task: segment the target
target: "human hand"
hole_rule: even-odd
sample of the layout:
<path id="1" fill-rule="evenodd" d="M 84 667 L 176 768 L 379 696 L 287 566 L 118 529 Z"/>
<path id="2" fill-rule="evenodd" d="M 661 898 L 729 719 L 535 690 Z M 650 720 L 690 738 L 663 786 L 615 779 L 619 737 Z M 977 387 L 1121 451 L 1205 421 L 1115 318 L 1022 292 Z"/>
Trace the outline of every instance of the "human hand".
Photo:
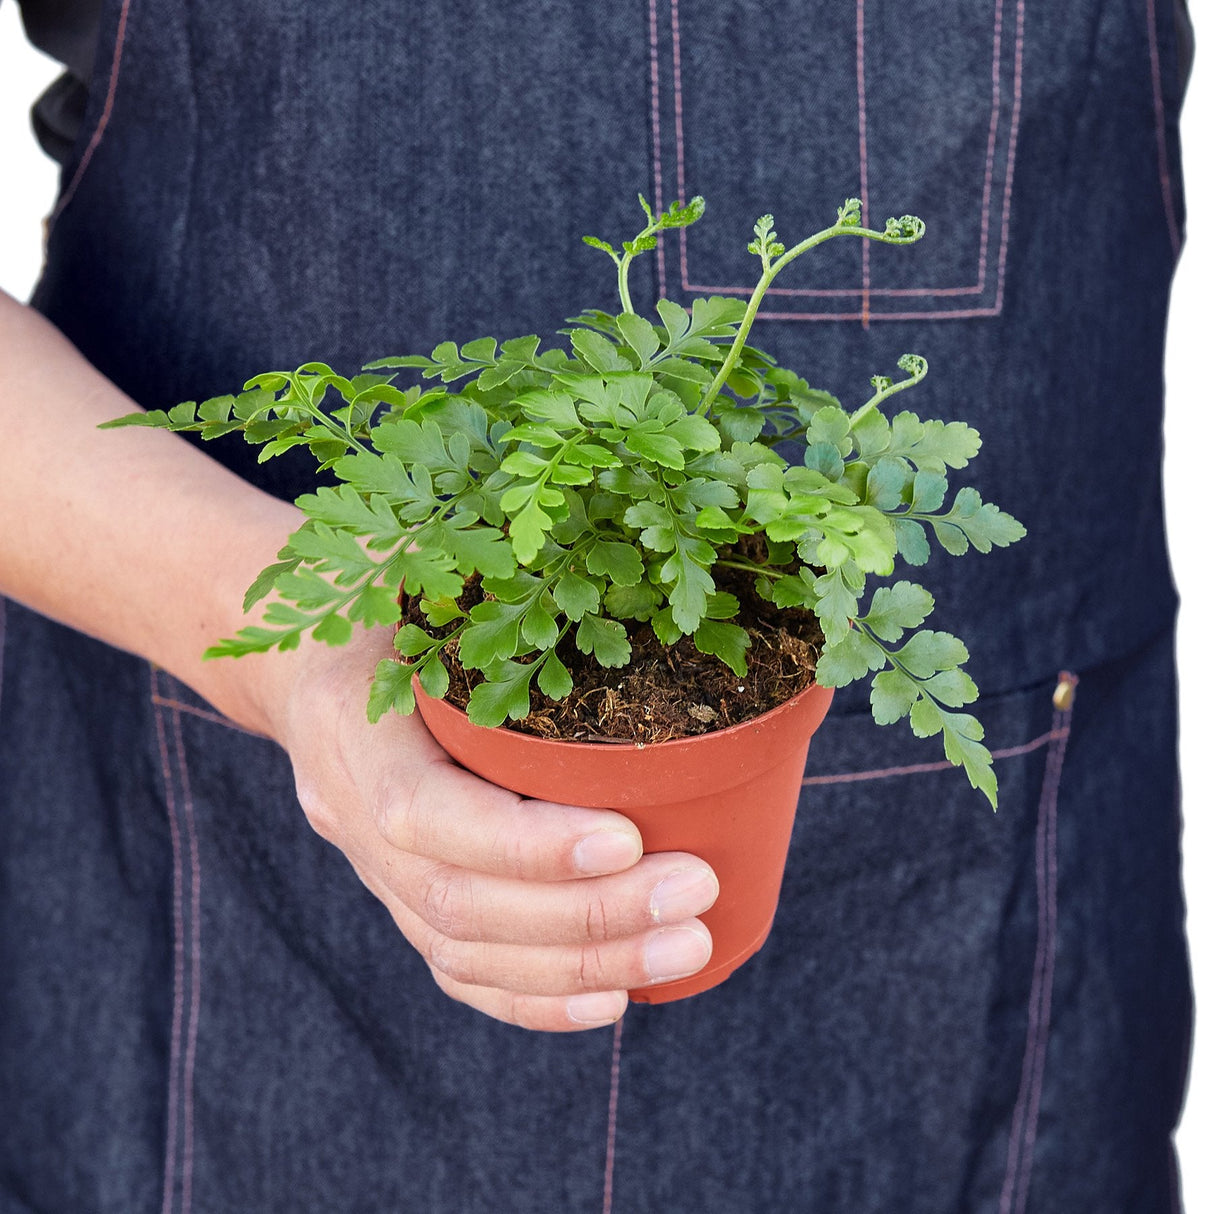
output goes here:
<path id="1" fill-rule="evenodd" d="M 292 758 L 300 801 L 312 827 L 344 853 L 363 882 L 386 907 L 408 941 L 422 954 L 440 988 L 452 997 L 503 1021 L 545 1031 L 573 1031 L 610 1024 L 625 1011 L 628 989 L 695 973 L 710 959 L 711 938 L 696 916 L 713 904 L 719 888 L 706 863 L 686 853 L 641 854 L 641 839 L 633 823 L 618 813 L 525 799 L 458 768 L 432 738 L 419 717 L 388 715 L 372 726 L 364 715 L 368 680 L 378 658 L 391 654 L 390 635 L 382 629 L 339 649 L 306 644 L 284 661 L 274 709 L 267 713 L 275 735 Z"/>

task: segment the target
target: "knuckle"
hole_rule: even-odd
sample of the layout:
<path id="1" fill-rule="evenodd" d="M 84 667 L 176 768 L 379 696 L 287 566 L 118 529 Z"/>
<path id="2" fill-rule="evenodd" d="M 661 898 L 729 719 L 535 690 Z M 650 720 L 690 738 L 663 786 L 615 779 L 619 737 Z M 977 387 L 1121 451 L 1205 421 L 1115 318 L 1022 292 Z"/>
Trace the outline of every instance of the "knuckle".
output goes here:
<path id="1" fill-rule="evenodd" d="M 469 939 L 472 933 L 470 905 L 469 875 L 446 865 L 436 865 L 429 868 L 424 877 L 418 913 L 436 932 L 453 939 Z"/>
<path id="2" fill-rule="evenodd" d="M 409 795 L 395 795 L 384 789 L 380 789 L 373 795 L 369 807 L 373 821 L 379 833 L 387 842 L 405 850 L 412 850 L 410 846 L 412 834 L 413 800 Z"/>
<path id="3" fill-rule="evenodd" d="M 532 852 L 532 845 L 526 831 L 520 829 L 515 815 L 511 814 L 505 816 L 494 832 L 492 844 L 492 852 L 502 875 L 518 878 L 525 878 L 533 867 Z"/>
<path id="4" fill-rule="evenodd" d="M 418 947 L 422 958 L 436 977 L 440 975 L 446 980 L 442 985 L 471 986 L 493 986 L 493 982 L 487 980 L 482 950 L 474 944 L 444 936 L 435 931 L 428 931 Z"/>
<path id="5" fill-rule="evenodd" d="M 377 829 L 384 839 L 399 849 L 419 854 L 423 853 L 426 844 L 423 808 L 427 800 L 428 786 L 434 774 L 434 765 L 426 762 L 413 772 L 413 779 L 409 784 L 394 783 L 381 785 L 374 790 L 370 798 L 369 808 Z"/>
<path id="6" fill-rule="evenodd" d="M 410 943 L 433 973 L 440 985 L 444 985 L 443 979 L 452 967 L 451 960 L 453 942 L 432 929 L 425 921 L 410 914 L 408 928 L 406 935 Z"/>
<path id="7" fill-rule="evenodd" d="M 398 837 L 401 833 L 399 819 L 401 815 L 394 803 L 387 797 L 382 795 L 376 795 L 369 806 L 373 821 L 379 834 L 388 842 L 396 843 Z"/>
<path id="8" fill-rule="evenodd" d="M 439 990 L 455 1001 L 472 1006 L 477 1006 L 476 997 L 477 991 L 467 989 L 440 969 L 431 963 L 430 970 L 433 979 Z"/>
<path id="9" fill-rule="evenodd" d="M 503 1012 L 504 1019 L 520 1027 L 535 1029 L 541 1027 L 540 1018 L 535 1015 L 535 1002 L 533 998 L 517 992 L 509 992 L 506 997 Z"/>
<path id="10" fill-rule="evenodd" d="M 611 937 L 612 933 L 611 927 L 613 919 L 605 898 L 598 894 L 592 894 L 587 902 L 584 928 L 586 940 L 595 942 L 605 940 Z"/>
<path id="11" fill-rule="evenodd" d="M 602 949 L 596 945 L 589 945 L 580 950 L 577 979 L 579 986 L 586 990 L 612 989 L 619 984 L 608 979 L 607 959 Z"/>
<path id="12" fill-rule="evenodd" d="M 510 1023 L 530 1031 L 553 1033 L 567 1033 L 578 1027 L 565 1012 L 565 999 L 561 997 L 533 996 L 524 994 L 512 993 L 502 1004 L 500 1017 Z"/>
<path id="13" fill-rule="evenodd" d="M 309 782 L 298 781 L 296 787 L 297 799 L 310 826 L 322 838 L 329 842 L 334 842 L 342 835 L 338 819 L 329 802 L 320 792 L 317 786 Z"/>
<path id="14" fill-rule="evenodd" d="M 450 998 L 480 1011 L 496 1020 L 534 1031 L 567 1031 L 570 1025 L 563 1011 L 565 1001 L 548 999 L 514 991 L 488 991 L 482 988 L 469 988 L 461 986 L 442 973 L 434 971 L 434 979 L 439 989 Z"/>
<path id="15" fill-rule="evenodd" d="M 435 934 L 427 938 L 421 950 L 424 959 L 431 969 L 442 975 L 451 982 L 463 985 L 479 985 L 472 956 L 460 942 Z"/>

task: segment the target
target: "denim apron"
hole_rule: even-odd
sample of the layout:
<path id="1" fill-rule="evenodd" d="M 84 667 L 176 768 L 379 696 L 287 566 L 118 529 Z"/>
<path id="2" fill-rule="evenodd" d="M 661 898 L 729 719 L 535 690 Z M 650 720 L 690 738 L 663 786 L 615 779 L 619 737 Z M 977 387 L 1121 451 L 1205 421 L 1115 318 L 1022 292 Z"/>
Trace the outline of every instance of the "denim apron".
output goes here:
<path id="1" fill-rule="evenodd" d="M 1179 879 L 1170 580 L 1160 509 L 1161 353 L 1169 285 L 1184 226 L 1176 138 L 1182 30 L 1169 0 L 856 0 L 634 0 L 605 6 L 561 3 L 107 0 L 86 125 L 67 164 L 36 304 L 116 383 L 149 408 L 229 390 L 253 373 L 323 357 L 338 368 L 486 334 L 550 333 L 577 309 L 613 306 L 612 268 L 578 238 L 634 233 L 638 190 L 657 203 L 703 192 L 709 217 L 636 265 L 635 302 L 746 290 L 756 271 L 744 248 L 755 216 L 772 209 L 785 239 L 826 226 L 845 196 L 860 195 L 871 218 L 919 213 L 929 237 L 909 251 L 840 240 L 799 264 L 769 297 L 754 340 L 853 407 L 906 350 L 933 365 L 914 407 L 976 424 L 988 445 L 969 482 L 1024 520 L 1030 537 L 1010 550 L 928 568 L 940 625 L 967 637 L 1003 795 L 997 815 L 910 730 L 874 727 L 862 689 L 844 693 L 812 746 L 779 916 L 765 950 L 719 990 L 671 1006 L 634 1006 L 616 1029 L 557 1037 L 505 1027 L 448 1000 L 340 855 L 309 831 L 280 749 L 241 732 L 169 675 L 9 604 L 0 604 L 0 1210 L 74 1214 L 645 1212 L 888 1214 L 1177 1211 L 1181 1206 L 1171 1139 L 1187 1067 L 1191 1007 Z M 307 487 L 307 467 L 284 458 L 259 469 L 238 439 L 209 453 L 286 497 Z"/>

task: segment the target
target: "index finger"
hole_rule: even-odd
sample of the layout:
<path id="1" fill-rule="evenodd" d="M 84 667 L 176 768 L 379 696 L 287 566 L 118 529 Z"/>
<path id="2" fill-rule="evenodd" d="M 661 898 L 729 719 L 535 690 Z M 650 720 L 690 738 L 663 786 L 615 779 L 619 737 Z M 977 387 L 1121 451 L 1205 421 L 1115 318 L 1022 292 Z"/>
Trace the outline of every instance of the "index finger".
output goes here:
<path id="1" fill-rule="evenodd" d="M 385 788 L 377 800 L 376 821 L 382 837 L 400 850 L 475 871 L 531 881 L 556 881 L 623 871 L 641 859 L 642 843 L 638 829 L 623 815 L 610 810 L 593 809 L 524 798 L 465 771 L 445 756 L 422 759 L 413 767 L 410 785 Z"/>

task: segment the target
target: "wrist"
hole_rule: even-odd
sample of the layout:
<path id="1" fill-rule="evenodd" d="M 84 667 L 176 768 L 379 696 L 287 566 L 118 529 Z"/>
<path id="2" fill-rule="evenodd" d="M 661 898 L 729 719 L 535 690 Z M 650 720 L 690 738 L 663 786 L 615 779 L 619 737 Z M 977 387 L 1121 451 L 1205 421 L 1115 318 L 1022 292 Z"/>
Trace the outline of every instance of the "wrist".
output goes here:
<path id="1" fill-rule="evenodd" d="M 366 705 L 378 661 L 393 656 L 392 629 L 384 626 L 367 630 L 358 625 L 348 643 L 337 647 L 305 637 L 296 649 L 208 661 L 205 665 L 230 668 L 224 675 L 230 679 L 235 672 L 238 685 L 227 693 L 232 704 L 223 711 L 243 713 L 237 723 L 272 738 L 289 751 L 291 742 L 322 704 L 339 706 L 343 714 L 358 722 L 366 722 Z M 240 675 L 237 669 L 247 665 L 246 674 Z"/>

